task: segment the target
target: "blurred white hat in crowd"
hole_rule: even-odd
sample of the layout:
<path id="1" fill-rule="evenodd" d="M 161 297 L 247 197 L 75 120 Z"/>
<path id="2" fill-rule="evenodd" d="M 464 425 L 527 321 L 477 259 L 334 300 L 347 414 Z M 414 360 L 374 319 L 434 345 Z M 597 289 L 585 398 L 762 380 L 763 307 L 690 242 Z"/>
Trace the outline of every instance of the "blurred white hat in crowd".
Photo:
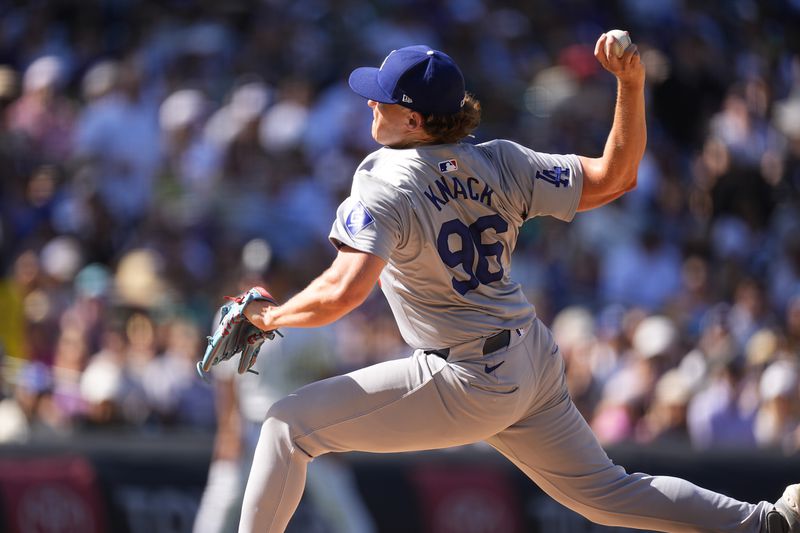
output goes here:
<path id="1" fill-rule="evenodd" d="M 49 275 L 60 282 L 71 282 L 74 278 L 79 269 L 83 266 L 84 259 L 80 244 L 75 238 L 67 236 L 61 236 L 51 239 L 42 249 L 40 259 L 43 270 Z"/>
<path id="2" fill-rule="evenodd" d="M 553 66 L 540 71 L 526 91 L 525 96 L 525 103 L 527 110 L 538 117 L 548 117 L 561 105 L 575 95 L 578 90 L 579 85 L 574 74 L 569 68 L 562 66 Z"/>
<path id="3" fill-rule="evenodd" d="M 798 392 L 799 378 L 797 365 L 787 360 L 778 360 L 769 365 L 763 372 L 759 385 L 759 389 L 762 400 L 768 401 L 781 397 L 798 397 Z"/>
<path id="4" fill-rule="evenodd" d="M 260 117 L 266 108 L 269 102 L 271 94 L 271 90 L 265 83 L 258 81 L 252 81 L 243 84 L 236 88 L 231 95 L 230 106 L 233 119 L 238 122 L 245 123 Z"/>
<path id="5" fill-rule="evenodd" d="M 671 319 L 664 316 L 657 315 L 645 318 L 638 324 L 635 330 L 632 341 L 633 347 L 635 351 L 645 358 L 650 358 L 663 354 L 672 348 L 677 339 L 677 330 Z"/>
<path id="6" fill-rule="evenodd" d="M 88 100 L 98 98 L 106 94 L 110 91 L 114 89 L 119 78 L 120 68 L 117 62 L 109 60 L 105 60 L 95 64 L 87 71 L 82 80 L 82 95 Z"/>
<path id="7" fill-rule="evenodd" d="M 265 273 L 270 266 L 273 256 L 272 246 L 264 239 L 257 238 L 249 241 L 242 249 L 242 264 L 246 271 L 256 273 Z"/>
<path id="8" fill-rule="evenodd" d="M 79 385 L 81 397 L 88 402 L 94 404 L 115 400 L 121 392 L 123 384 L 123 378 L 122 369 L 114 362 L 107 358 L 99 358 L 92 361 L 87 367 L 81 376 Z"/>
<path id="9" fill-rule="evenodd" d="M 264 115 L 261 122 L 259 133 L 262 146 L 268 151 L 281 151 L 294 148 L 299 144 L 305 131 L 309 113 L 309 109 L 297 102 L 291 101 L 281 101 L 270 108 Z"/>
<path id="10" fill-rule="evenodd" d="M 25 414 L 13 398 L 7 398 L 0 401 L 0 443 L 16 442 L 23 443 L 28 441 L 30 433 L 30 429 L 28 420 Z"/>
<path id="11" fill-rule="evenodd" d="M 553 334 L 557 342 L 565 348 L 589 341 L 593 338 L 595 325 L 594 317 L 588 309 L 578 306 L 572 306 L 564 309 L 557 314 L 553 321 L 552 328 Z"/>
<path id="12" fill-rule="evenodd" d="M 161 105 L 159 112 L 159 120 L 162 130 L 169 132 L 184 128 L 191 125 L 200 119 L 204 115 L 207 108 L 207 100 L 201 91 L 193 89 L 182 89 L 174 92 L 167 97 Z"/>
<path id="13" fill-rule="evenodd" d="M 219 148 L 223 148 L 232 142 L 240 130 L 240 125 L 235 122 L 232 117 L 230 106 L 223 106 L 211 115 L 204 128 L 204 136 L 212 143 Z"/>
<path id="14" fill-rule="evenodd" d="M 44 56 L 34 61 L 26 70 L 23 79 L 23 87 L 26 92 L 39 90 L 60 84 L 64 75 L 64 66 L 61 60 L 55 56 Z"/>
<path id="15" fill-rule="evenodd" d="M 166 284 L 161 275 L 162 259 L 160 255 L 153 250 L 145 249 L 136 249 L 127 253 L 120 261 L 117 268 L 115 279 L 117 294 L 123 302 L 147 308 L 159 304 L 165 296 Z"/>
<path id="16" fill-rule="evenodd" d="M 204 133 L 207 139 L 218 147 L 225 147 L 232 142 L 248 123 L 260 118 L 269 103 L 271 92 L 271 88 L 262 82 L 255 81 L 245 83 L 236 88 L 231 95 L 230 102 L 222 107 L 212 114 L 205 126 Z"/>
<path id="17" fill-rule="evenodd" d="M 669 405 L 686 405 L 692 397 L 692 385 L 690 381 L 680 369 L 675 368 L 669 370 L 663 374 L 656 384 L 655 391 L 655 400 L 659 403 Z"/>
<path id="18" fill-rule="evenodd" d="M 690 388 L 694 390 L 701 388 L 708 373 L 709 363 L 706 357 L 701 350 L 695 348 L 687 353 L 681 360 L 677 368 Z"/>
<path id="19" fill-rule="evenodd" d="M 800 137 L 800 90 L 791 97 L 785 100 L 775 102 L 773 109 L 773 120 L 777 128 L 786 136 L 795 139 Z"/>

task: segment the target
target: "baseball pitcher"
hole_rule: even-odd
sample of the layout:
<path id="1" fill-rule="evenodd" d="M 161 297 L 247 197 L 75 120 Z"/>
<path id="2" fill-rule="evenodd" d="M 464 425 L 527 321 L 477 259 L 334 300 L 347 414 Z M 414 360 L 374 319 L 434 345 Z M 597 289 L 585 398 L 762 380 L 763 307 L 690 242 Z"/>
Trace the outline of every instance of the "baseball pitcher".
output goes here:
<path id="1" fill-rule="evenodd" d="M 646 143 L 643 66 L 635 44 L 618 57 L 605 51 L 615 38 L 602 34 L 596 43 L 595 58 L 619 80 L 613 123 L 601 158 L 544 154 L 503 139 L 476 145 L 459 142 L 479 124 L 480 104 L 465 89 L 463 74 L 448 55 L 421 45 L 391 51 L 379 68 L 360 67 L 351 73 L 349 86 L 366 100 L 373 113 L 372 136 L 383 147 L 367 157 L 356 170 L 350 196 L 339 207 L 329 238 L 339 251 L 330 267 L 298 294 L 280 306 L 266 296 L 244 300 L 221 330 L 248 326 L 261 332 L 321 326 L 336 320 L 361 304 L 379 280 L 405 341 L 415 350 L 408 358 L 389 361 L 307 385 L 272 405 L 262 426 L 244 498 L 239 532 L 283 532 L 302 495 L 308 462 L 328 452 L 395 452 L 434 449 L 485 441 L 509 459 L 556 501 L 600 524 L 674 532 L 797 533 L 799 485 L 791 485 L 777 503 L 743 503 L 676 478 L 631 474 L 611 462 L 569 397 L 564 378 L 564 363 L 551 333 L 510 276 L 511 259 L 520 228 L 530 217 L 551 216 L 569 222 L 577 212 L 602 206 L 633 188 Z M 212 340 L 204 367 L 241 352 L 252 353 L 246 344 L 217 351 Z M 244 360 L 239 367 L 242 372 L 251 364 Z"/>

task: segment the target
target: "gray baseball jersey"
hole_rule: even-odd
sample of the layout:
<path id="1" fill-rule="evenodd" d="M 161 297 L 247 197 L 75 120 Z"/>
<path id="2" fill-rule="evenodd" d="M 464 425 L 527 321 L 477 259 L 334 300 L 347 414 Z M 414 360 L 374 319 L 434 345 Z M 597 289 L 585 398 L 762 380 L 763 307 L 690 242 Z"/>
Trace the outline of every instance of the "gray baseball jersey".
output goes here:
<path id="1" fill-rule="evenodd" d="M 532 216 L 549 215 L 568 221 L 575 215 L 581 192 L 582 168 L 576 155 L 555 155 L 539 153 L 510 141 L 498 140 L 478 145 L 463 144 L 426 146 L 410 149 L 383 148 L 366 157 L 355 173 L 351 194 L 340 206 L 330 236 L 332 242 L 377 255 L 388 262 L 381 276 L 381 287 L 390 305 L 404 339 L 411 347 L 434 349 L 449 347 L 506 329 L 520 328 L 529 324 L 535 315 L 534 307 L 527 301 L 519 284 L 510 279 L 511 259 L 521 225 Z"/>

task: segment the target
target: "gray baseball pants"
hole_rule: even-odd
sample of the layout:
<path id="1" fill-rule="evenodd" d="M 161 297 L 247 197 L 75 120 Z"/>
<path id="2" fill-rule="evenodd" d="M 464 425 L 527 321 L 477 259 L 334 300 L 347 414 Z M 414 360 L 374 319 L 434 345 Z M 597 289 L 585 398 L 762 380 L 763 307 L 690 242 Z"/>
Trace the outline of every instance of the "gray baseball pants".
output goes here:
<path id="1" fill-rule="evenodd" d="M 696 486 L 682 479 L 628 472 L 611 462 L 569 397 L 564 377 L 564 363 L 549 329 L 536 318 L 528 329 L 512 331 L 508 347 L 483 356 L 483 338 L 451 348 L 448 360 L 418 349 L 411 357 L 385 362 L 307 385 L 273 405 L 264 422 L 245 493 L 239 532 L 283 532 L 302 496 L 308 462 L 324 453 L 349 451 L 384 452 L 416 451 L 463 445 L 483 440 L 501 452 L 556 501 L 599 524 L 671 532 L 764 533 L 765 516 L 774 506 L 764 500 L 754 506 Z"/>

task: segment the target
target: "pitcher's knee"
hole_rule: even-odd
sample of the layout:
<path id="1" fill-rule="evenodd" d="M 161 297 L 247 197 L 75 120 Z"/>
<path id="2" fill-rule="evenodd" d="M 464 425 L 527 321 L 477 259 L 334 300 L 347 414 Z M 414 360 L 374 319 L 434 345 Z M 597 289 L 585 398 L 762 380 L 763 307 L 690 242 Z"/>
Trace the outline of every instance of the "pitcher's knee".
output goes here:
<path id="1" fill-rule="evenodd" d="M 277 441 L 277 445 L 288 452 L 293 449 L 297 449 L 310 457 L 310 454 L 296 443 L 297 438 L 304 434 L 302 418 L 299 410 L 294 408 L 293 402 L 287 397 L 274 403 L 267 413 L 267 417 L 262 425 L 261 434 L 261 439 L 268 439 L 273 441 Z"/>
<path id="2" fill-rule="evenodd" d="M 267 420 L 272 419 L 282 422 L 291 427 L 299 426 L 301 422 L 302 410 L 296 401 L 290 396 L 281 399 L 273 403 L 267 411 Z"/>

